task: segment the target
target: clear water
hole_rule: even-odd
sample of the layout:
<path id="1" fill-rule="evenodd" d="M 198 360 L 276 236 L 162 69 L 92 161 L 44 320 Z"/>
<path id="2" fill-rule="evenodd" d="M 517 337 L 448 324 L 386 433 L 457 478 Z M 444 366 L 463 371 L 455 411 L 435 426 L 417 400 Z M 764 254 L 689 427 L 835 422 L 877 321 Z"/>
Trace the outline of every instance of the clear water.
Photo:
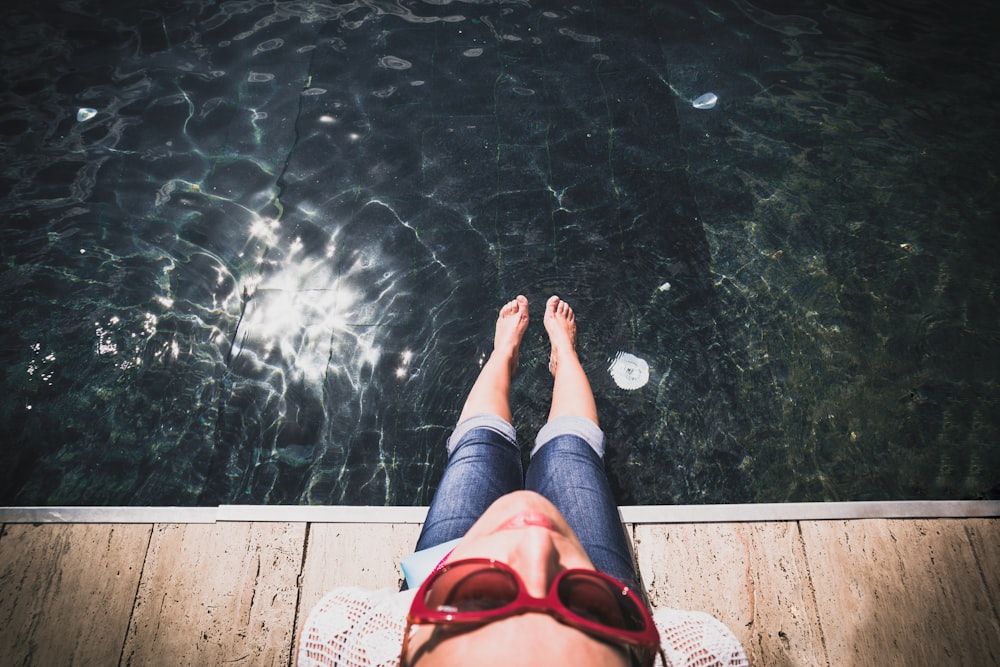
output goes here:
<path id="1" fill-rule="evenodd" d="M 998 49 L 992 2 L 751 2 L 744 0 L 660 3 L 414 0 L 169 2 L 8 2 L 3 22 L 0 208 L 3 366 L 0 503 L 29 504 L 428 503 L 444 465 L 443 442 L 489 345 L 497 307 L 521 291 L 536 305 L 512 396 L 521 437 L 527 443 L 544 419 L 550 387 L 540 305 L 553 292 L 573 303 L 580 320 L 579 343 L 609 438 L 608 470 L 622 504 L 1000 497 L 998 269 Z M 711 110 L 691 105 L 707 91 L 719 97 Z"/>

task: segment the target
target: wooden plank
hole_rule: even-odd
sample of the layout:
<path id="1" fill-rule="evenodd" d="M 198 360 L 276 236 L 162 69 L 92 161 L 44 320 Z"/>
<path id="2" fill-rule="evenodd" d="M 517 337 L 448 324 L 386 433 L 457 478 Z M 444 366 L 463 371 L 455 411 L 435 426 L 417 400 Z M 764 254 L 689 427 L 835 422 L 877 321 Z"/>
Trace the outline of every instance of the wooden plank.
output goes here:
<path id="1" fill-rule="evenodd" d="M 983 584 L 988 594 L 993 606 L 994 613 L 997 617 L 997 624 L 1000 628 L 1000 520 L 994 519 L 970 519 L 963 522 L 983 578 Z"/>
<path id="2" fill-rule="evenodd" d="M 341 586 L 358 586 L 373 589 L 385 588 L 398 589 L 404 580 L 398 564 L 402 558 L 412 553 L 421 529 L 421 525 L 403 524 L 311 524 L 302 574 L 299 606 L 295 628 L 301 628 L 311 610 L 328 591 Z M 296 635 L 296 653 L 298 648 Z"/>
<path id="3" fill-rule="evenodd" d="M 311 607 L 330 589 L 340 586 L 358 586 L 376 589 L 385 587 L 398 589 L 403 579 L 398 564 L 402 558 L 412 553 L 421 529 L 421 525 L 395 524 L 311 524 L 307 548 L 307 557 L 303 568 L 301 598 L 302 606 Z"/>
<path id="4" fill-rule="evenodd" d="M 984 586 L 980 568 L 967 535 L 965 519 L 938 520 L 840 521 L 803 523 L 803 533 L 824 634 L 832 665 L 973 665 L 1000 664 L 1000 639 L 995 612 Z"/>
<path id="5" fill-rule="evenodd" d="M 306 524 L 228 522 L 211 525 L 156 524 L 123 652 L 123 664 L 217 665 L 231 663 L 283 666 L 289 664 L 297 595 L 297 579 L 302 562 Z"/>
<path id="6" fill-rule="evenodd" d="M 826 665 L 827 661 L 816 608 L 810 585 L 808 566 L 796 522 L 762 522 L 742 524 L 636 525 L 635 532 L 641 573 L 654 607 L 669 607 L 707 612 L 722 621 L 739 639 L 754 665 Z"/>
<path id="7" fill-rule="evenodd" d="M 289 664 L 293 616 L 300 622 L 323 593 L 339 585 L 396 588 L 399 582 L 398 560 L 412 550 L 420 526 L 312 525 L 304 564 L 305 525 L 226 523 L 213 526 L 157 526 L 150 545 L 150 525 L 7 525 L 0 536 L 0 664 L 116 664 L 214 664 L 230 661 L 257 664 Z M 794 523 L 651 525 L 631 527 L 642 574 L 655 605 L 705 610 L 724 621 L 742 641 L 754 664 L 999 664 L 1000 522 L 994 518 L 940 521 L 826 521 Z M 299 607 L 295 605 L 297 575 L 302 571 Z M 147 543 L 150 557 L 140 580 Z M 128 620 L 139 588 L 132 625 Z"/>
<path id="8" fill-rule="evenodd" d="M 152 527 L 148 525 L 6 525 L 0 538 L 0 664 L 67 665 L 115 665 L 119 661 Z"/>

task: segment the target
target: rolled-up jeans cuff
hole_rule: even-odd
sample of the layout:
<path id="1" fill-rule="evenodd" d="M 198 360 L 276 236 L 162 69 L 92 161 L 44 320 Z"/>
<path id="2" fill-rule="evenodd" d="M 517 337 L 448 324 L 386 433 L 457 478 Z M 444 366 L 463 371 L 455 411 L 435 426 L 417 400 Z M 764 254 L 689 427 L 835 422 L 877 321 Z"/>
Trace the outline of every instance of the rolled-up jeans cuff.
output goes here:
<path id="1" fill-rule="evenodd" d="M 457 424 L 454 431 L 447 441 L 447 451 L 450 456 L 466 434 L 477 428 L 487 428 L 498 433 L 516 445 L 516 431 L 512 424 L 495 414 L 489 413 L 482 413 L 468 417 Z"/>
<path id="2" fill-rule="evenodd" d="M 605 448 L 603 431 L 592 421 L 584 417 L 572 415 L 565 415 L 554 418 L 543 426 L 539 431 L 536 437 L 534 446 L 530 453 L 532 457 L 543 446 L 555 437 L 562 435 L 575 435 L 582 439 L 603 459 Z"/>

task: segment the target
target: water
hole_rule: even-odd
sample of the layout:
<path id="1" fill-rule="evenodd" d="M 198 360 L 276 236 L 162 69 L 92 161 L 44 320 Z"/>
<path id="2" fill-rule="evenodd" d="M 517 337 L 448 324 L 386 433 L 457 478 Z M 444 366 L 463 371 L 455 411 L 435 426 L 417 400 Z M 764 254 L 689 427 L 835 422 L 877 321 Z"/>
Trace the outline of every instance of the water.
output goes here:
<path id="1" fill-rule="evenodd" d="M 699 96 L 692 101 L 692 106 L 697 109 L 710 109 L 714 108 L 718 101 L 717 96 L 713 93 L 706 93 Z"/>
<path id="2" fill-rule="evenodd" d="M 2 26 L 4 98 L 0 104 L 3 360 L 0 503 L 210 505 L 225 503 L 425 504 L 444 466 L 443 442 L 489 347 L 497 307 L 521 291 L 535 306 L 512 396 L 521 439 L 528 443 L 545 418 L 550 381 L 540 307 L 552 292 L 574 304 L 580 325 L 579 344 L 609 438 L 608 471 L 622 504 L 999 497 L 997 300 L 998 58 L 992 4 L 813 2 L 757 5 L 745 0 L 661 3 L 435 2 L 103 2 L 10 4 Z M 708 112 L 691 106 L 708 89 L 724 101 Z M 632 389 L 618 387 L 610 371 L 622 360 L 641 359 L 618 372 Z"/>

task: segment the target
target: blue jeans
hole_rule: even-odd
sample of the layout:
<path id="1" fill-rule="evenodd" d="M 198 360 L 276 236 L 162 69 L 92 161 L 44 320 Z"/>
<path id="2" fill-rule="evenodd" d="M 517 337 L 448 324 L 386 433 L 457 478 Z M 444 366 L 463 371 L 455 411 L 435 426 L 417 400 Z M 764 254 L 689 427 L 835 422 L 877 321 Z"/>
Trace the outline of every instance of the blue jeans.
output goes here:
<path id="1" fill-rule="evenodd" d="M 548 499 L 562 514 L 581 542 L 595 567 L 621 581 L 643 596 L 626 534 L 603 467 L 603 432 L 590 421 L 580 417 L 559 417 L 548 424 L 538 433 L 525 476 L 514 429 L 509 423 L 494 415 L 476 415 L 460 423 L 448 444 L 449 458 L 443 477 L 431 505 L 416 547 L 418 551 L 461 537 L 493 502 L 504 495 L 522 489 L 534 491 Z"/>

